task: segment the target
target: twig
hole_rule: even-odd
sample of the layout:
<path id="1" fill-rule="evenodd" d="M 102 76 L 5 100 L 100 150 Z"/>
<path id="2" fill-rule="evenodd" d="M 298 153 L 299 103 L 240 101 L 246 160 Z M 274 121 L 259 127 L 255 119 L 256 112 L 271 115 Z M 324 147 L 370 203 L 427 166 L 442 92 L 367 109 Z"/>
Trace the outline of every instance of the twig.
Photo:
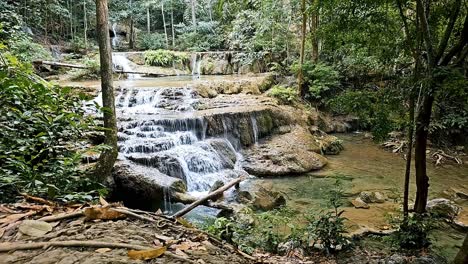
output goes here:
<path id="1" fill-rule="evenodd" d="M 147 247 L 136 245 L 122 243 L 118 243 L 95 241 L 83 241 L 72 240 L 68 241 L 53 241 L 43 242 L 21 243 L 6 243 L 0 244 L 0 252 L 6 252 L 20 250 L 25 250 L 38 249 L 52 247 L 83 247 L 106 248 L 124 248 L 136 250 L 145 250 L 150 249 Z"/>
<path id="2" fill-rule="evenodd" d="M 51 206 L 55 206 L 56 204 L 54 202 L 50 201 L 47 200 L 39 197 L 31 196 L 25 193 L 21 193 L 21 194 L 25 199 L 26 201 L 30 201 Z"/>
<path id="3" fill-rule="evenodd" d="M 84 210 L 81 210 L 70 213 L 67 213 L 63 214 L 46 216 L 39 219 L 37 220 L 48 222 L 52 222 L 67 219 L 83 216 L 84 214 Z"/>

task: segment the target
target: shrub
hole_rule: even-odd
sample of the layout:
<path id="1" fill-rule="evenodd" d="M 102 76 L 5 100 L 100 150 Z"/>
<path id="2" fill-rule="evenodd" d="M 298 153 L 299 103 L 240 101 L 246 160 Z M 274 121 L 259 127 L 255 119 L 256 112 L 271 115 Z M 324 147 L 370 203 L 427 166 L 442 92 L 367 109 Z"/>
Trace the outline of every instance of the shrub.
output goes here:
<path id="1" fill-rule="evenodd" d="M 326 100 L 337 92 L 337 89 L 340 87 L 339 76 L 338 72 L 332 67 L 321 63 L 317 63 L 307 62 L 302 65 L 302 69 L 304 78 L 304 83 L 308 88 L 306 96 L 306 100 L 307 99 L 314 101 L 320 104 L 325 104 Z M 298 64 L 294 64 L 291 69 L 297 75 L 301 68 Z"/>
<path id="2" fill-rule="evenodd" d="M 88 120 L 84 119 L 81 99 L 71 94 L 71 89 L 57 87 L 49 84 L 32 74 L 31 69 L 21 65 L 11 59 L 8 65 L 0 65 L 0 130 L 1 135 L 0 140 L 0 192 L 9 194 L 0 196 L 1 200 L 11 200 L 16 192 L 26 192 L 35 195 L 67 199 L 66 195 L 71 195 L 75 198 L 90 198 L 89 194 L 103 187 L 82 176 L 78 168 L 81 157 L 76 148 L 71 142 L 76 142 L 88 128 Z"/>
<path id="3" fill-rule="evenodd" d="M 144 53 L 145 60 L 145 64 L 153 66 L 157 66 L 168 67 L 173 66 L 173 64 L 183 64 L 187 63 L 188 59 L 188 55 L 186 53 L 180 52 L 176 52 L 168 50 L 164 50 L 160 49 L 155 51 L 151 50 Z"/>
<path id="4" fill-rule="evenodd" d="M 391 224 L 397 231 L 387 238 L 391 245 L 398 248 L 407 249 L 419 249 L 426 248 L 430 245 L 430 241 L 428 236 L 430 231 L 436 227 L 434 219 L 430 215 L 414 214 L 410 214 L 406 220 L 403 216 L 391 219 Z"/>
<path id="5" fill-rule="evenodd" d="M 292 104 L 298 101 L 298 97 L 297 90 L 293 88 L 289 87 L 285 87 L 280 85 L 275 85 L 268 91 L 268 95 L 277 99 L 283 104 Z"/>
<path id="6" fill-rule="evenodd" d="M 333 252 L 339 248 L 347 245 L 348 241 L 343 235 L 346 232 L 344 224 L 345 218 L 341 216 L 344 211 L 339 211 L 339 207 L 343 205 L 342 201 L 343 193 L 342 185 L 340 180 L 338 177 L 335 181 L 334 188 L 329 191 L 328 196 L 328 205 L 331 210 L 323 211 L 317 216 L 312 215 L 307 217 L 309 221 L 308 229 L 309 233 L 309 237 L 313 242 L 314 246 L 317 241 L 321 241 L 320 242 L 327 254 Z"/>
<path id="7" fill-rule="evenodd" d="M 52 58 L 51 52 L 42 46 L 42 45 L 32 42 L 31 38 L 23 35 L 23 36 L 11 42 L 10 49 L 11 51 L 20 61 L 29 63 L 35 60 L 46 60 Z"/>
<path id="8" fill-rule="evenodd" d="M 79 69 L 75 71 L 72 77 L 72 79 L 76 80 L 91 79 L 99 79 L 100 75 L 100 64 L 98 56 L 96 55 L 97 56 L 89 57 L 85 57 L 83 60 L 82 64 L 84 64 L 87 68 L 83 69 Z"/>
<path id="9" fill-rule="evenodd" d="M 138 36 L 137 43 L 137 45 L 138 49 L 143 50 L 154 50 L 161 49 L 166 47 L 166 43 L 164 34 L 156 33 L 143 33 Z"/>

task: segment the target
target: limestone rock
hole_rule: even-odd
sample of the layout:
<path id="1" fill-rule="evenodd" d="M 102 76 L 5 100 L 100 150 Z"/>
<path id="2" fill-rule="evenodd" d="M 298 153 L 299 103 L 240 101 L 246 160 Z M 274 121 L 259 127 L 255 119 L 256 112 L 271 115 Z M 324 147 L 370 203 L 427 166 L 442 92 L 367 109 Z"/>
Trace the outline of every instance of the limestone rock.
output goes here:
<path id="1" fill-rule="evenodd" d="M 226 140 L 220 139 L 212 139 L 208 141 L 211 147 L 213 147 L 220 156 L 221 159 L 223 163 L 223 168 L 232 169 L 233 169 L 237 159 L 236 153 L 232 146 Z"/>
<path id="2" fill-rule="evenodd" d="M 374 195 L 374 202 L 377 203 L 383 203 L 387 200 L 386 199 L 385 195 L 379 192 L 375 192 L 373 193 Z"/>
<path id="3" fill-rule="evenodd" d="M 355 199 L 351 201 L 351 202 L 355 208 L 369 209 L 371 207 L 359 197 Z"/>
<path id="4" fill-rule="evenodd" d="M 112 174 L 116 186 L 111 191 L 111 195 L 114 200 L 124 201 L 127 206 L 143 209 L 154 209 L 159 207 L 158 205 L 164 201 L 164 194 L 171 191 L 184 193 L 186 190 L 186 186 L 182 180 L 152 171 L 151 176 L 145 175 L 146 168 L 143 168 L 137 165 L 132 165 L 122 162 L 117 162 L 114 167 Z"/>
<path id="5" fill-rule="evenodd" d="M 215 191 L 223 186 L 224 186 L 224 182 L 220 180 L 217 180 L 211 187 L 209 193 L 211 193 Z M 213 197 L 212 199 L 215 200 L 219 200 L 223 195 L 223 193 L 221 193 L 218 195 Z"/>
<path id="6" fill-rule="evenodd" d="M 253 199 L 252 194 L 250 192 L 246 191 L 239 191 L 236 196 L 236 201 L 240 203 L 248 203 L 252 201 Z"/>
<path id="7" fill-rule="evenodd" d="M 380 192 L 376 192 L 364 191 L 360 193 L 359 197 L 363 202 L 368 203 L 384 203 L 386 199 L 385 195 Z"/>
<path id="8" fill-rule="evenodd" d="M 437 198 L 439 199 L 434 199 L 427 202 L 427 208 L 426 206 L 427 211 L 436 216 L 437 216 L 449 219 L 453 219 L 457 216 L 461 209 L 461 208 L 451 201 L 447 199 L 443 198 Z"/>
<path id="9" fill-rule="evenodd" d="M 255 193 L 255 197 L 253 203 L 254 208 L 265 211 L 271 210 L 278 207 L 286 204 L 286 200 L 283 195 L 278 192 L 264 188 L 265 187 L 260 187 L 260 189 Z"/>

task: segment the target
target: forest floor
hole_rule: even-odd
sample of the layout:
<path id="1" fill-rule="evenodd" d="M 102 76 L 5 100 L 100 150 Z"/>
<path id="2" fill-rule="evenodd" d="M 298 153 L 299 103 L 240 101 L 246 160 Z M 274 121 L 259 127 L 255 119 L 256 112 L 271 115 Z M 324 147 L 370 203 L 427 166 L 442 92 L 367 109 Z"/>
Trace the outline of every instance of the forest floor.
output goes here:
<path id="1" fill-rule="evenodd" d="M 147 263 L 292 263 L 385 263 L 389 256 L 389 251 L 369 249 L 368 244 L 358 243 L 351 250 L 343 251 L 338 255 L 328 257 L 318 252 L 306 258 L 300 250 L 293 250 L 284 257 L 261 252 L 248 255 L 240 251 L 230 244 L 220 240 L 201 230 L 195 228 L 189 223 L 181 218 L 175 219 L 153 213 L 129 209 L 116 204 L 109 204 L 102 200 L 100 205 L 81 204 L 62 206 L 37 198 L 26 196 L 25 202 L 0 205 L 0 263 L 32 263 L 36 264 L 57 263 L 90 263 L 94 264 L 107 263 L 142 263 L 142 259 Z M 415 257 L 398 255 L 397 258 L 405 258 L 409 261 Z"/>

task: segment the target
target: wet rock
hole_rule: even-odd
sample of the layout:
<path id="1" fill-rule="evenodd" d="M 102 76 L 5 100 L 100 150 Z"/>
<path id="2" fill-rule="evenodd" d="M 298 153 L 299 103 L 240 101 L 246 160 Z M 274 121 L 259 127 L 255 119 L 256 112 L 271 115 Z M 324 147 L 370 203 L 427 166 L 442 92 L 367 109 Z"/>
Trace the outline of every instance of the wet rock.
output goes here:
<path id="1" fill-rule="evenodd" d="M 355 208 L 360 209 L 368 209 L 371 207 L 359 197 L 355 199 L 351 201 L 351 202 Z"/>
<path id="2" fill-rule="evenodd" d="M 297 127 L 291 133 L 275 136 L 260 144 L 244 150 L 244 158 L 243 168 L 251 174 L 264 177 L 271 176 L 281 176 L 304 173 L 313 170 L 322 169 L 327 163 L 327 159 L 315 152 L 320 150 L 312 135 L 305 128 Z"/>
<path id="3" fill-rule="evenodd" d="M 402 256 L 398 254 L 394 254 L 390 256 L 385 260 L 385 263 L 388 264 L 404 264 L 408 263 L 406 259 Z"/>
<path id="4" fill-rule="evenodd" d="M 92 143 L 90 144 L 97 145 L 102 144 L 104 143 L 105 137 L 103 132 L 93 131 L 94 132 L 90 132 L 86 133 L 86 138 Z"/>
<path id="5" fill-rule="evenodd" d="M 342 141 L 337 138 L 337 137 L 329 135 L 323 135 L 317 139 L 319 142 L 322 153 L 326 155 L 336 155 L 340 153 L 344 148 L 342 144 Z"/>
<path id="6" fill-rule="evenodd" d="M 166 154 L 158 154 L 160 155 L 148 156 L 127 156 L 128 159 L 139 164 L 147 166 L 156 168 L 162 173 L 172 177 L 180 179 L 186 182 L 186 175 L 181 163 L 176 157 Z"/>
<path id="7" fill-rule="evenodd" d="M 223 139 L 212 139 L 208 141 L 209 143 L 215 150 L 219 155 L 222 160 L 223 164 L 223 167 L 226 168 L 233 169 L 237 159 L 236 153 L 232 146 L 229 143 L 229 142 Z"/>
<path id="8" fill-rule="evenodd" d="M 453 219 L 457 216 L 461 209 L 459 206 L 458 206 L 453 202 L 447 199 L 443 198 L 437 198 L 439 199 L 434 199 L 427 202 L 427 208 L 426 206 L 427 211 L 436 216 L 445 218 L 449 219 Z"/>
<path id="9" fill-rule="evenodd" d="M 209 193 L 211 193 L 224 186 L 224 182 L 220 180 L 217 180 L 211 187 Z M 218 200 L 223 197 L 223 193 L 221 193 L 218 195 L 213 197 L 212 200 L 216 201 L 217 200 Z"/>
<path id="10" fill-rule="evenodd" d="M 253 201 L 253 205 L 255 209 L 266 211 L 279 207 L 286 204 L 286 200 L 283 195 L 278 192 L 264 188 L 265 187 L 260 187 L 260 189 L 255 193 L 255 197 Z"/>
<path id="11" fill-rule="evenodd" d="M 374 192 L 374 202 L 377 203 L 383 203 L 387 200 L 386 199 L 385 195 L 379 192 Z"/>
<path id="12" fill-rule="evenodd" d="M 164 200 L 164 192 L 180 192 L 182 193 L 186 191 L 186 186 L 182 180 L 153 171 L 151 171 L 151 176 L 147 175 L 144 170 L 139 170 L 137 166 L 128 164 L 121 162 L 117 162 L 114 167 L 112 174 L 115 185 L 111 192 L 112 200 L 123 201 L 125 205 L 133 208 L 150 209 L 160 208 L 160 206 Z"/>
<path id="13" fill-rule="evenodd" d="M 338 116 L 334 117 L 326 116 L 321 115 L 319 119 L 318 124 L 319 128 L 325 132 L 328 133 L 344 133 L 351 132 L 355 131 L 359 129 L 359 119 L 355 117 L 351 116 Z"/>
<path id="14" fill-rule="evenodd" d="M 236 196 L 236 201 L 240 203 L 250 203 L 253 199 L 253 197 L 251 193 L 247 191 L 239 191 Z"/>

